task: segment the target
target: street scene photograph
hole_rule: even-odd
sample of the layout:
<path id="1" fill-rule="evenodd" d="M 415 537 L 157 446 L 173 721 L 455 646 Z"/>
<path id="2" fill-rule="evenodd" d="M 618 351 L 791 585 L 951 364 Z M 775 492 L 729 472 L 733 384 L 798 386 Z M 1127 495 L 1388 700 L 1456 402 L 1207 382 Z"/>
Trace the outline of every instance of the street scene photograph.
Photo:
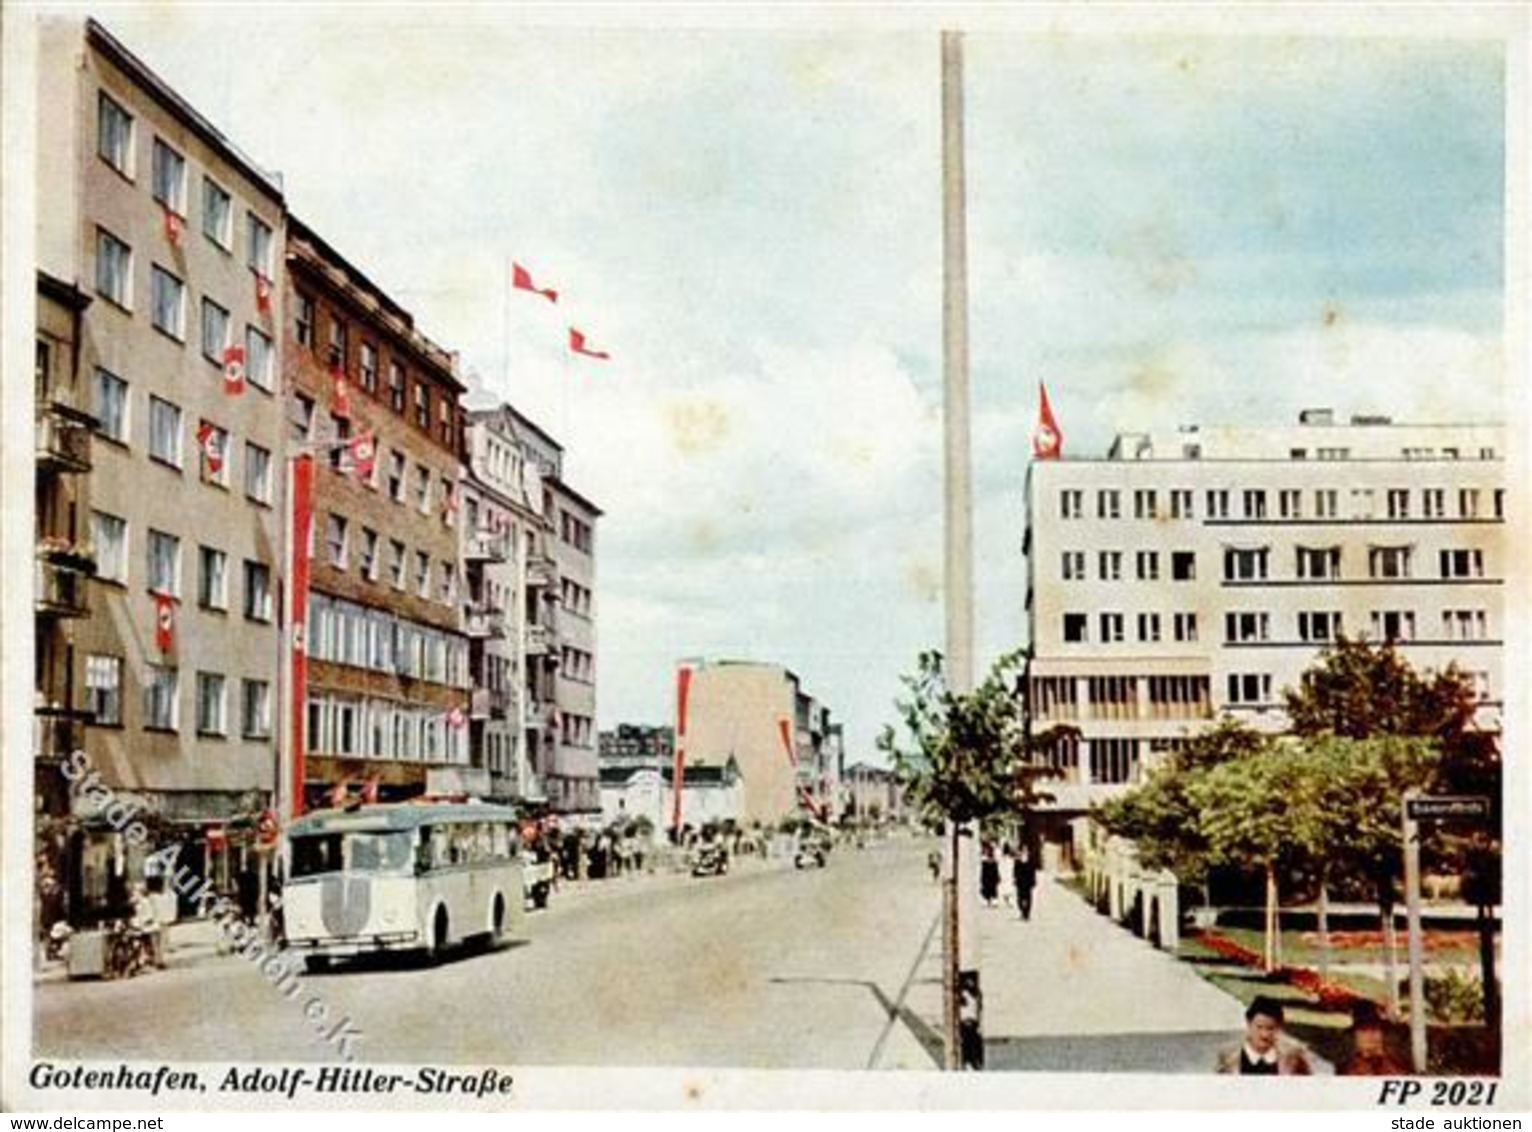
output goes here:
<path id="1" fill-rule="evenodd" d="M 1530 818 L 1527 776 L 1508 752 L 1525 709 L 1524 651 L 1526 348 L 1526 13 L 1493 5 L 1355 12 L 995 8 L 991 13 L 761 7 L 739 14 L 559 6 L 26 4 L 3 16 L 7 202 L 5 326 L 8 515 L 5 633 L 7 1108 L 96 1102 L 513 1105 L 543 1069 L 845 1071 L 845 1096 L 924 1106 L 962 1097 L 911 1082 L 1010 1081 L 1026 1104 L 1337 1108 L 1429 1104 L 1485 1115 L 1528 1104 L 1527 865 L 1503 850 Z M 623 1077 L 581 1101 L 618 1106 L 643 1085 Z M 760 1096 L 766 1108 L 808 1103 L 781 1082 Z"/>

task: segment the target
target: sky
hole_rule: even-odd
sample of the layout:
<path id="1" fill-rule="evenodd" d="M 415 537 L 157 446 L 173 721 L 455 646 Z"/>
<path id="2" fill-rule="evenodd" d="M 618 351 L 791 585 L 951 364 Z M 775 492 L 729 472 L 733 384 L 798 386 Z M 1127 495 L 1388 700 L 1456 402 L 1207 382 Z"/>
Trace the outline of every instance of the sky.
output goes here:
<path id="1" fill-rule="evenodd" d="M 567 480 L 606 511 L 598 527 L 598 724 L 670 722 L 678 658 L 749 658 L 783 663 L 846 724 L 848 760 L 866 759 L 919 652 L 943 642 L 941 490 L 941 248 L 939 51 L 935 30 L 875 25 L 679 26 L 516 21 L 503 7 L 225 8 L 159 3 L 101 6 L 93 14 L 263 167 L 281 173 L 290 208 L 413 312 L 423 333 L 460 354 L 478 399 L 509 400 L 562 440 Z M 1116 430 L 1288 420 L 1313 404 L 1413 421 L 1503 420 L 1504 70 L 1500 44 L 1467 36 L 1326 35 L 1321 20 L 1289 35 L 1070 32 L 1064 19 L 1043 27 L 971 29 L 965 39 L 978 645 L 980 664 L 1025 642 L 1022 493 L 1040 382 L 1046 382 L 1069 456 L 1102 456 Z M 557 306 L 507 287 L 513 257 L 561 294 Z M 609 363 L 571 357 L 565 327 L 578 326 Z"/>

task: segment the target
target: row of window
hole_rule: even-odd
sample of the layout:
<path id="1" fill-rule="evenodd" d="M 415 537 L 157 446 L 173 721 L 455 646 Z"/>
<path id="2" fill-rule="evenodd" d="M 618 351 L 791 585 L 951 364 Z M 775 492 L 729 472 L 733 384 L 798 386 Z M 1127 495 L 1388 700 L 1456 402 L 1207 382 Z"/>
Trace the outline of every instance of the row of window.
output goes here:
<path id="1" fill-rule="evenodd" d="M 309 655 L 316 660 L 348 665 L 461 688 L 469 687 L 468 644 L 461 636 L 408 620 L 387 610 L 367 607 L 349 601 L 315 593 L 310 598 L 307 633 Z"/>
<path id="2" fill-rule="evenodd" d="M 324 562 L 335 570 L 346 572 L 355 563 L 361 576 L 371 582 L 378 582 L 386 569 L 388 581 L 394 590 L 411 592 L 423 600 L 435 600 L 450 606 L 456 603 L 458 595 L 458 574 L 455 562 L 442 559 L 433 592 L 433 565 L 430 555 L 424 550 L 414 550 L 413 555 L 402 540 L 388 539 L 386 557 L 379 534 L 372 528 L 361 526 L 358 538 L 352 539 L 352 520 L 332 512 L 326 516 L 324 528 Z"/>
<path id="3" fill-rule="evenodd" d="M 148 398 L 148 455 L 156 462 L 179 471 L 184 468 L 187 430 L 184 412 L 177 404 L 152 394 Z M 99 435 L 123 446 L 131 446 L 131 401 L 128 383 L 102 368 L 96 371 L 96 401 Z M 232 484 L 235 449 L 227 429 L 203 418 L 191 433 L 198 450 L 199 471 L 203 482 L 226 488 Z M 245 441 L 241 476 L 246 497 L 260 504 L 271 506 L 274 487 L 272 451 L 252 441 Z"/>
<path id="4" fill-rule="evenodd" d="M 1340 519 L 1340 489 L 1322 488 L 1306 493 L 1297 489 L 1245 489 L 1237 492 L 1227 489 L 1207 489 L 1203 495 L 1203 517 L 1209 520 L 1235 519 L 1230 506 L 1236 497 L 1242 506 L 1238 518 L 1248 521 L 1321 519 Z M 1448 490 L 1441 488 L 1400 488 L 1383 490 L 1383 511 L 1378 511 L 1378 492 L 1370 488 L 1351 489 L 1347 518 L 1367 520 L 1382 517 L 1392 520 L 1447 519 Z M 1196 519 L 1192 489 L 1168 489 L 1162 494 L 1159 489 L 1147 488 L 1126 492 L 1117 488 L 1096 490 L 1094 518 L 1109 520 L 1124 518 L 1124 496 L 1130 494 L 1134 519 Z M 1482 489 L 1462 488 L 1456 491 L 1456 519 L 1484 519 Z M 1086 518 L 1086 492 L 1082 489 L 1063 489 L 1060 494 L 1060 513 L 1065 520 Z M 1492 490 L 1493 518 L 1503 519 L 1504 489 Z"/>
<path id="5" fill-rule="evenodd" d="M 593 530 L 591 524 L 567 510 L 560 510 L 560 536 L 563 542 L 587 554 L 593 553 Z"/>
<path id="6" fill-rule="evenodd" d="M 1441 641 L 1489 640 L 1489 617 L 1485 609 L 1453 609 L 1441 611 L 1440 636 Z M 1242 644 L 1271 642 L 1271 614 L 1260 611 L 1226 612 L 1224 624 L 1224 643 Z M 1295 615 L 1296 642 L 1324 644 L 1336 640 L 1343 631 L 1342 612 L 1333 610 L 1300 611 Z M 1418 641 L 1414 610 L 1374 610 L 1369 613 L 1369 637 L 1377 640 Z M 1128 621 L 1125 613 L 1108 611 L 1097 614 L 1097 643 L 1125 643 Z M 1067 612 L 1062 615 L 1062 639 L 1068 643 L 1090 643 L 1088 614 L 1081 612 Z M 1165 620 L 1160 612 L 1143 612 L 1136 615 L 1136 640 L 1141 643 L 1161 642 Z M 1197 614 L 1189 612 L 1170 614 L 1171 639 L 1178 642 L 1197 641 Z"/>
<path id="7" fill-rule="evenodd" d="M 566 678 L 585 683 L 593 683 L 595 678 L 594 655 L 588 651 L 566 645 L 561 647 L 561 660 L 560 674 Z"/>
<path id="8" fill-rule="evenodd" d="M 90 654 L 85 661 L 87 705 L 97 726 L 124 726 L 123 658 L 112 654 Z M 173 732 L 180 729 L 180 671 L 176 666 L 150 663 L 146 667 L 142 704 L 142 727 Z M 228 698 L 234 687 L 234 680 L 221 672 L 199 671 L 195 673 L 195 729 L 198 736 L 225 737 L 229 734 Z M 245 739 L 267 739 L 271 733 L 271 682 L 246 678 L 239 680 L 239 734 Z"/>
<path id="9" fill-rule="evenodd" d="M 560 578 L 560 598 L 564 610 L 586 618 L 591 617 L 592 595 L 591 589 L 567 578 Z"/>
<path id="10" fill-rule="evenodd" d="M 306 717 L 308 749 L 316 755 L 351 758 L 367 758 L 465 765 L 469 762 L 468 727 L 454 725 L 449 710 L 372 697 L 322 695 L 309 698 Z"/>
<path id="11" fill-rule="evenodd" d="M 92 510 L 92 535 L 96 556 L 96 578 L 124 585 L 129 584 L 129 524 L 125 519 L 105 512 Z M 149 528 L 145 535 L 146 588 L 152 593 L 182 598 L 182 539 L 177 535 Z M 200 608 L 217 612 L 229 611 L 230 564 L 227 553 L 215 547 L 200 544 L 197 549 L 197 598 Z M 271 570 L 266 563 L 246 558 L 243 562 L 242 608 L 246 619 L 270 623 L 273 613 Z"/>
<path id="12" fill-rule="evenodd" d="M 98 100 L 98 156 L 126 179 L 134 182 L 137 173 L 136 120 L 123 106 L 103 91 Z M 151 154 L 151 191 L 154 200 L 170 213 L 183 220 L 188 217 L 188 166 L 185 156 L 162 138 L 153 136 Z M 201 208 L 201 230 L 206 239 L 225 252 L 232 252 L 234 241 L 234 207 L 231 193 L 206 172 L 202 177 Z M 246 265 L 267 279 L 273 278 L 274 229 L 253 212 L 246 210 Z"/>
<path id="13" fill-rule="evenodd" d="M 372 466 L 372 473 L 364 482 L 372 489 L 379 489 L 386 482 L 388 496 L 394 503 L 413 506 L 422 514 L 430 514 L 434 503 L 439 502 L 444 523 L 454 525 L 454 511 L 457 504 L 457 480 L 446 474 L 438 475 L 424 463 L 411 463 L 405 451 L 390 448 L 385 451 L 380 448 Z M 301 442 L 317 440 L 338 442 L 328 452 L 330 468 L 347 475 L 353 471 L 353 455 L 342 442 L 352 437 L 352 421 L 348 418 L 331 415 L 328 435 L 316 438 L 315 405 L 311 398 L 299 394 L 291 400 L 290 417 L 292 439 Z"/>
<path id="14" fill-rule="evenodd" d="M 1367 548 L 1367 578 L 1375 580 L 1414 579 L 1416 560 L 1415 547 L 1407 545 L 1374 545 Z M 1344 578 L 1342 548 L 1338 546 L 1310 547 L 1295 547 L 1295 576 L 1302 580 L 1339 580 Z M 1254 581 L 1268 579 L 1271 554 L 1270 547 L 1229 548 L 1224 549 L 1222 578 L 1226 581 Z M 1484 553 L 1480 548 L 1439 549 L 1437 560 L 1437 577 L 1444 580 L 1484 578 Z"/>
<path id="15" fill-rule="evenodd" d="M 594 722 L 590 717 L 563 711 L 560 716 L 561 740 L 563 746 L 594 749 L 596 736 Z"/>

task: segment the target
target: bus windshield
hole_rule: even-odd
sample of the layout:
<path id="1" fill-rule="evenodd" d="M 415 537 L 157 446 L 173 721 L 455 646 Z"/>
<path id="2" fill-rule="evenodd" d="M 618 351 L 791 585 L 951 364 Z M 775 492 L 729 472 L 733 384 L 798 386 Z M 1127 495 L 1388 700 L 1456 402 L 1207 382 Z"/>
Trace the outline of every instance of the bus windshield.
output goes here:
<path id="1" fill-rule="evenodd" d="M 317 834 L 292 838 L 291 844 L 291 878 L 298 878 L 343 870 L 361 872 L 409 872 L 413 864 L 413 831 L 378 831 Z"/>

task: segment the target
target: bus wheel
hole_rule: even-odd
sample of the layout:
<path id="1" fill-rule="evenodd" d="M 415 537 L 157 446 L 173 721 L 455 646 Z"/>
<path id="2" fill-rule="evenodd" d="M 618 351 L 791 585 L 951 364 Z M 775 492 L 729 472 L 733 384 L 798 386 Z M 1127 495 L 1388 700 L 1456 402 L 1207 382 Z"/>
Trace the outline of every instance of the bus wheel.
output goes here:
<path id="1" fill-rule="evenodd" d="M 433 923 L 432 940 L 430 955 L 432 960 L 439 960 L 446 947 L 448 936 L 448 916 L 445 907 L 438 907 Z"/>
<path id="2" fill-rule="evenodd" d="M 506 916 L 505 902 L 502 895 L 497 894 L 494 901 L 492 915 L 491 942 L 496 943 L 500 942 L 504 935 Z"/>

